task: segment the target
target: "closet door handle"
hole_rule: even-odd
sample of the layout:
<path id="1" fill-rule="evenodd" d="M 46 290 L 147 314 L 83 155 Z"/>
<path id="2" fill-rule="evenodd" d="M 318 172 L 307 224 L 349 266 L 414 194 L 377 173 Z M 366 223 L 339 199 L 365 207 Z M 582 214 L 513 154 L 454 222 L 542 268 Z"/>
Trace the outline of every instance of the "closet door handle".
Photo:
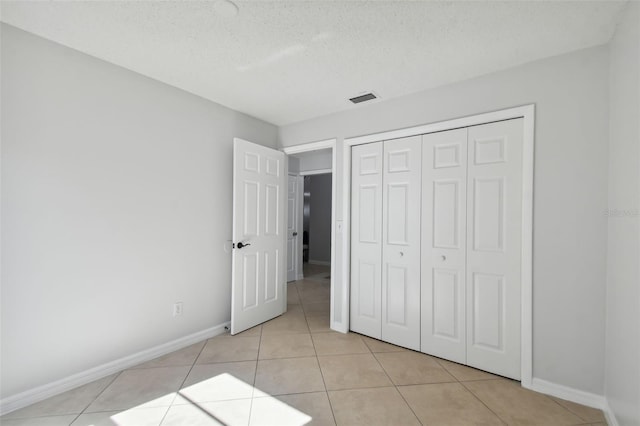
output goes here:
<path id="1" fill-rule="evenodd" d="M 446 256 L 444 255 L 441 256 L 442 261 L 446 261 Z"/>
<path id="2" fill-rule="evenodd" d="M 399 253 L 401 257 L 405 255 L 404 254 L 401 250 Z"/>

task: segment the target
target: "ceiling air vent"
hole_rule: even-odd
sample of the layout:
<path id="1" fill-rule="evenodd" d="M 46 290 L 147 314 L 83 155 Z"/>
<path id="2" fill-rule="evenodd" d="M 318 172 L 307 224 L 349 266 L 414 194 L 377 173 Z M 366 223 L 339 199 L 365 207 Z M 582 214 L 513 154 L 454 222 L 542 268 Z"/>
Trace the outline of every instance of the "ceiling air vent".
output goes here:
<path id="1" fill-rule="evenodd" d="M 367 93 L 349 99 L 352 103 L 356 104 L 368 101 L 375 99 L 377 99 L 376 95 L 372 93 Z"/>

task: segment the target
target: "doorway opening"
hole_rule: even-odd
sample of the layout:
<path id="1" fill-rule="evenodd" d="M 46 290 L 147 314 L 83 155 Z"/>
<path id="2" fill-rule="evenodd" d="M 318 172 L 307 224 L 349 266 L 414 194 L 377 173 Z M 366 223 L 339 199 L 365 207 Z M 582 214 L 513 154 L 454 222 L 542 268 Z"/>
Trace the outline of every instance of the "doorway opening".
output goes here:
<path id="1" fill-rule="evenodd" d="M 334 321 L 333 297 L 335 261 L 335 197 L 336 193 L 335 172 L 335 140 L 324 141 L 282 149 L 288 156 L 288 170 L 289 186 L 287 230 L 287 275 L 288 311 L 300 311 L 305 315 L 311 332 L 329 330 Z"/>
<path id="2" fill-rule="evenodd" d="M 302 252 L 303 278 L 308 279 L 317 278 L 330 279 L 331 253 L 331 203 L 332 173 L 323 173 L 321 174 L 303 175 L 303 207 L 302 211 L 303 221 L 303 241 Z"/>

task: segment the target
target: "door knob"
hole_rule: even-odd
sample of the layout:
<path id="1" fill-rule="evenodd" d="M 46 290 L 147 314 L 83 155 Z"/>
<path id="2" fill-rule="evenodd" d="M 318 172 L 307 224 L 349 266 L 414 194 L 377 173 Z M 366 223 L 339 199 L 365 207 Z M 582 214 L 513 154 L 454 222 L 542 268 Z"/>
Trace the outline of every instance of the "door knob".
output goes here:
<path id="1" fill-rule="evenodd" d="M 445 261 L 446 260 L 446 256 L 444 255 L 441 256 L 442 261 Z"/>
<path id="2" fill-rule="evenodd" d="M 401 251 L 399 252 L 400 256 L 403 256 L 405 254 Z"/>
<path id="3" fill-rule="evenodd" d="M 294 233 L 291 235 L 296 236 L 298 235 L 298 232 L 292 232 Z"/>
<path id="4" fill-rule="evenodd" d="M 237 247 L 238 249 L 242 249 L 242 248 L 250 245 L 252 245 L 248 243 L 246 244 L 242 242 L 238 242 L 240 243 L 237 243 Z"/>

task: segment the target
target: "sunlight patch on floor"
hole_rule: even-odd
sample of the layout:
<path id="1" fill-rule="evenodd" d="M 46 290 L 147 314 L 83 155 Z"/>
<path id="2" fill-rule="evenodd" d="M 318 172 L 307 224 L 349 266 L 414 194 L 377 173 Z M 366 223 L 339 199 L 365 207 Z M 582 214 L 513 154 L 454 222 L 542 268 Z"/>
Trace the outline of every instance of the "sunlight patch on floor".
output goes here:
<path id="1" fill-rule="evenodd" d="M 132 426 L 157 425 L 159 415 L 166 411 L 161 425 L 220 425 L 224 426 L 239 425 L 256 425 L 303 426 L 311 421 L 312 417 L 300 411 L 226 372 L 187 387 L 176 393 L 168 394 L 132 408 L 110 416 L 111 424 L 118 426 Z M 173 402 L 170 407 L 158 407 L 172 398 Z M 105 423 L 101 422 L 85 426 L 100 426 Z"/>

